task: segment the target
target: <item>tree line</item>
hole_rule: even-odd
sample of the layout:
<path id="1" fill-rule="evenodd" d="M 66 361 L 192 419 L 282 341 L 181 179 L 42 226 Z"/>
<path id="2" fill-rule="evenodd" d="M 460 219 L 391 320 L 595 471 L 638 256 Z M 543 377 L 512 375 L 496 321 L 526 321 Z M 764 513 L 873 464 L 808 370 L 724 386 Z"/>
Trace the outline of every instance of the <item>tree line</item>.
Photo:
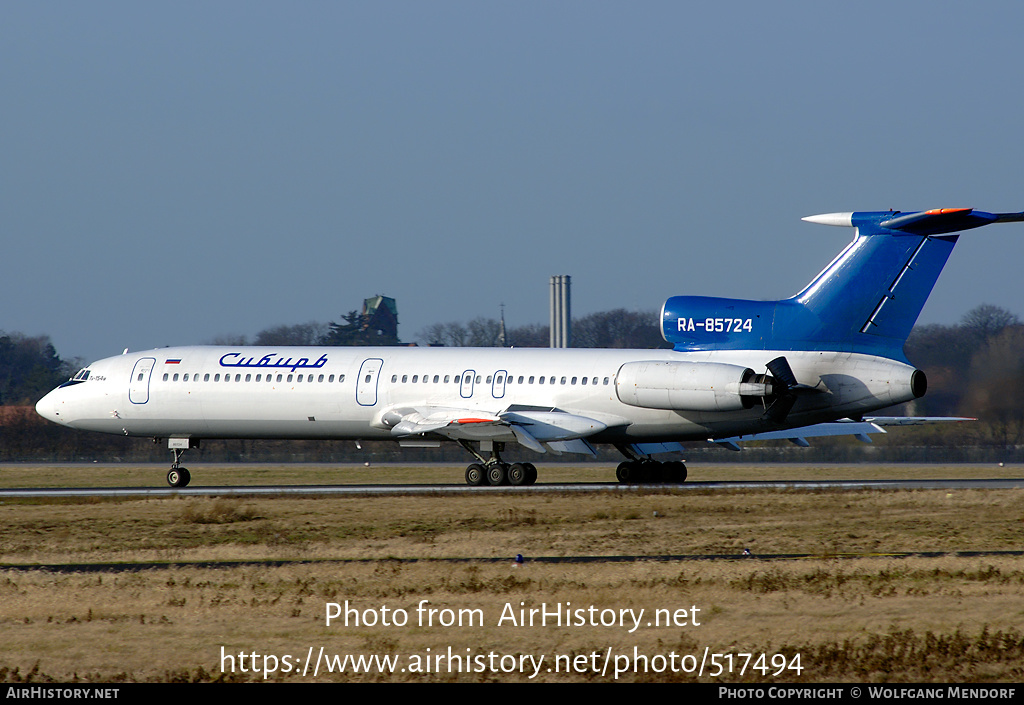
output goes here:
<path id="1" fill-rule="evenodd" d="M 904 348 L 909 361 L 929 375 L 929 393 L 915 403 L 915 415 L 977 415 L 987 412 L 1009 417 L 1024 406 L 1024 324 L 1018 316 L 1000 307 L 984 304 L 969 311 L 957 324 L 916 325 Z M 33 337 L 0 331 L 0 406 L 33 404 L 44 394 L 71 376 L 81 365 L 79 358 L 61 359 L 48 336 Z M 579 348 L 615 348 L 654 349 L 671 347 L 662 339 L 657 313 L 619 309 L 590 314 L 572 321 L 572 346 Z M 259 346 L 405 344 L 397 338 L 382 340 L 367 329 L 364 315 L 352 310 L 337 322 L 315 322 L 269 327 L 257 333 L 251 341 L 243 337 L 222 337 L 211 342 L 238 345 L 251 344 Z M 437 323 L 423 328 L 416 336 L 413 344 L 455 347 L 548 347 L 549 326 L 533 324 L 504 329 L 501 320 L 479 317 L 466 322 Z"/>
<path id="2" fill-rule="evenodd" d="M 897 415 L 975 417 L 976 423 L 918 429 L 912 434 L 895 432 L 881 439 L 877 446 L 919 443 L 950 448 L 980 447 L 1010 449 L 1024 444 L 1024 323 L 1016 314 L 988 304 L 974 308 L 955 324 L 929 324 L 915 327 L 904 348 L 909 361 L 927 374 L 929 390 L 925 397 L 891 411 Z M 0 331 L 0 408 L 29 406 L 69 377 L 81 366 L 79 359 L 62 360 L 47 336 L 32 337 Z M 669 347 L 661 337 L 657 313 L 618 309 L 581 317 L 573 321 L 572 347 L 651 349 Z M 96 434 L 80 434 L 43 423 L 32 413 L 18 415 L 0 414 L 0 459 L 18 459 L 32 447 L 59 449 L 61 457 L 81 457 L 113 442 Z M 257 345 L 356 345 L 384 343 L 367 331 L 360 313 L 352 311 L 335 323 L 309 323 L 271 327 L 260 331 L 250 342 Z M 495 347 L 502 344 L 502 322 L 492 318 L 476 318 L 466 323 L 454 322 L 433 324 L 418 332 L 415 343 L 423 345 Z M 518 347 L 548 347 L 548 326 L 536 324 L 509 328 L 504 333 L 504 345 Z M 267 442 L 263 445 L 291 458 L 297 450 Z M 228 441 L 222 443 L 228 457 L 248 454 Z M 161 457 L 167 450 L 138 447 L 136 454 Z M 304 458 L 321 453 L 312 446 L 301 451 Z M 219 343 L 243 344 L 249 341 L 236 338 Z M 255 448 L 261 442 L 245 442 L 239 448 Z M 34 442 L 37 430 L 47 436 Z M 336 455 L 344 445 L 328 451 Z M 382 447 L 377 453 L 392 452 Z M 404 344 L 396 338 L 390 344 Z"/>

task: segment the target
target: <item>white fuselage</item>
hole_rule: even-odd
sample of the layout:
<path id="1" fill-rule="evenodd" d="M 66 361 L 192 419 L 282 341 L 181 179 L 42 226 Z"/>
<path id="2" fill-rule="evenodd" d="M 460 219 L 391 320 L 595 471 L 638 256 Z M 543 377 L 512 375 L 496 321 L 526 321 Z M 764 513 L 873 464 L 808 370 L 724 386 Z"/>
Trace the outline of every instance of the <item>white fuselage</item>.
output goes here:
<path id="1" fill-rule="evenodd" d="M 586 439 L 599 443 L 705 440 L 779 428 L 765 424 L 763 404 L 731 412 L 644 408 L 624 403 L 617 389 L 619 369 L 626 363 L 641 361 L 675 361 L 732 364 L 764 372 L 767 361 L 785 355 L 799 383 L 816 389 L 818 393 L 802 396 L 782 425 L 790 428 L 859 415 L 912 399 L 910 379 L 915 369 L 903 363 L 874 356 L 842 352 L 756 351 L 677 352 L 668 350 L 351 347 L 282 347 L 271 348 L 195 346 L 127 353 L 95 362 L 73 380 L 47 394 L 36 406 L 42 416 L 70 427 L 123 435 L 168 438 L 395 439 L 386 417 L 389 411 L 408 408 L 455 409 L 494 415 L 513 409 L 552 410 L 599 421 L 603 428 Z"/>

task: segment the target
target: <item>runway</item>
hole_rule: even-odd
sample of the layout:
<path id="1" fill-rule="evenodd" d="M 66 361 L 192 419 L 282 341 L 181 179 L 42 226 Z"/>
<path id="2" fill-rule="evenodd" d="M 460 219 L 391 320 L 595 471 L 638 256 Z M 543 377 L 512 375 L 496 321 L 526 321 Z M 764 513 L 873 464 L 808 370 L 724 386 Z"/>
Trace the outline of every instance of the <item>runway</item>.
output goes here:
<path id="1" fill-rule="evenodd" d="M 648 562 L 735 561 L 772 561 L 843 560 L 871 558 L 1016 557 L 1024 556 L 1023 550 L 992 550 L 986 551 L 856 553 L 802 554 L 714 554 L 569 556 L 542 556 L 524 557 L 522 564 L 509 557 L 347 558 L 281 560 L 275 559 L 228 561 L 131 561 L 112 563 L 52 563 L 0 564 L 0 571 L 42 571 L 67 574 L 76 573 L 117 573 L 188 568 L 223 569 L 242 567 L 279 567 L 284 566 L 346 564 L 378 564 L 383 563 L 406 564 L 422 563 L 439 564 L 502 564 L 525 568 L 531 564 L 592 564 Z"/>
<path id="2" fill-rule="evenodd" d="M 156 488 L 134 487 L 106 488 L 12 488 L 0 490 L 0 499 L 53 498 L 147 498 L 170 497 L 289 496 L 378 496 L 459 495 L 483 493 L 506 495 L 593 493 L 695 492 L 722 492 L 742 490 L 791 491 L 936 490 L 987 489 L 1024 489 L 1024 478 L 1010 479 L 874 480 L 782 481 L 691 482 L 679 484 L 659 484 L 625 485 L 614 483 L 556 483 L 527 486 L 486 486 L 472 487 L 462 484 L 384 485 L 309 485 L 219 486 L 175 488 L 165 487 Z"/>

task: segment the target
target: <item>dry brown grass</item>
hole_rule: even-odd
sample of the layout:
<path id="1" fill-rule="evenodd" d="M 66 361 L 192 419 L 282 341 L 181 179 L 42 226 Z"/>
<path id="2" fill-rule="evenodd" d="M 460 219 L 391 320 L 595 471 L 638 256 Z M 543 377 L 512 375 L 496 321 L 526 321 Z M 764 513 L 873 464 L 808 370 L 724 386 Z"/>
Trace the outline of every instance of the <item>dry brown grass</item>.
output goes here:
<path id="1" fill-rule="evenodd" d="M 109 501 L 5 501 L 0 507 L 0 564 L 184 561 L 307 560 L 283 566 L 172 567 L 134 572 L 76 573 L 0 570 L 0 680 L 170 680 L 221 679 L 220 651 L 302 656 L 312 647 L 334 653 L 436 654 L 451 645 L 456 655 L 488 653 L 545 655 L 601 653 L 685 654 L 754 652 L 801 654 L 803 672 L 781 674 L 781 681 L 1017 681 L 1024 677 L 1024 558 L 884 558 L 890 552 L 1020 549 L 1024 542 L 1024 492 L 984 490 L 893 492 L 650 492 L 640 494 L 345 498 L 161 499 Z M 496 625 L 505 604 L 520 605 L 563 604 L 619 609 L 700 608 L 701 626 L 621 628 Z M 414 609 L 424 598 L 438 608 L 479 609 L 486 619 L 483 627 L 326 627 L 325 604 L 350 600 L 361 609 Z M 749 560 L 560 564 L 529 562 L 543 556 L 739 554 L 746 547 L 756 555 Z M 321 674 L 317 680 L 528 680 L 518 673 Z M 588 671 L 568 674 L 542 671 L 535 680 L 611 680 Z M 689 680 L 693 674 L 629 672 L 619 680 Z M 820 557 L 795 561 L 758 560 L 756 554 L 801 553 Z M 280 673 L 271 677 L 295 682 L 312 678 Z M 515 569 L 510 557 L 524 553 L 527 565 Z M 501 562 L 450 562 L 450 558 L 496 559 Z M 741 680 L 773 680 L 750 670 Z M 863 559 L 834 559 L 836 554 L 863 554 Z M 434 559 L 400 564 L 392 557 Z M 235 673 L 234 678 L 263 680 L 261 675 Z M 740 680 L 735 674 L 705 680 Z"/>

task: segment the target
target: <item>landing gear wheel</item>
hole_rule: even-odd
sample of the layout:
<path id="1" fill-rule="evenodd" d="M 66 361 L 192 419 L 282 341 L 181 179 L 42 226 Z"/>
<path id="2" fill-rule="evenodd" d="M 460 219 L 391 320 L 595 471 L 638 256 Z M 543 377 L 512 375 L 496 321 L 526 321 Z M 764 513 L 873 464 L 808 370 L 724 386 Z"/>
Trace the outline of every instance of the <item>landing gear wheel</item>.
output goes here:
<path id="1" fill-rule="evenodd" d="M 650 461 L 635 461 L 635 470 L 633 474 L 633 484 L 648 484 L 655 480 L 652 464 Z"/>
<path id="2" fill-rule="evenodd" d="M 531 463 L 522 463 L 526 470 L 526 484 L 531 485 L 535 484 L 538 474 L 536 466 Z"/>
<path id="3" fill-rule="evenodd" d="M 675 483 L 681 483 L 685 482 L 688 473 L 685 464 L 679 461 L 665 463 L 666 471 L 666 480 Z"/>
<path id="4" fill-rule="evenodd" d="M 507 484 L 508 478 L 508 466 L 503 463 L 493 463 L 487 467 L 486 472 L 487 483 L 492 486 L 495 486 Z"/>
<path id="5" fill-rule="evenodd" d="M 167 475 L 167 482 L 172 487 L 184 487 L 188 485 L 190 481 L 190 474 L 188 470 L 184 468 L 172 468 Z"/>
<path id="6" fill-rule="evenodd" d="M 479 486 L 484 483 L 485 475 L 484 467 L 480 464 L 474 463 L 467 467 L 465 475 L 466 483 L 471 486 Z"/>
<path id="7" fill-rule="evenodd" d="M 637 482 L 637 464 L 631 461 L 626 461 L 619 464 L 616 470 L 616 477 L 619 483 L 624 484 L 633 484 Z"/>
<path id="8" fill-rule="evenodd" d="M 510 485 L 517 486 L 529 484 L 528 480 L 529 474 L 524 464 L 520 463 L 514 463 L 508 467 L 507 478 Z"/>

